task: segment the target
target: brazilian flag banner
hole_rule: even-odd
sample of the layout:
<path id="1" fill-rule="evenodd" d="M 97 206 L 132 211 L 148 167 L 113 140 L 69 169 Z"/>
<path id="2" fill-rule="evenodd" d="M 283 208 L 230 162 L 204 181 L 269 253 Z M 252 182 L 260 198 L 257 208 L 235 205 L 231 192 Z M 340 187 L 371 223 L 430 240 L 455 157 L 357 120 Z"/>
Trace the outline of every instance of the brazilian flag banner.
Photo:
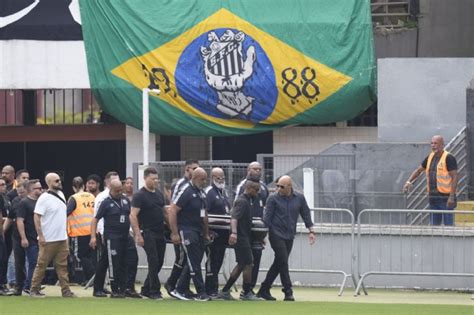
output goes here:
<path id="1" fill-rule="evenodd" d="M 296 124 L 322 124 L 351 119 L 362 112 L 375 101 L 375 66 L 370 6 L 370 0 L 118 0 L 80 0 L 82 25 L 90 80 L 95 97 L 104 110 L 124 123 L 142 129 L 142 88 L 160 89 L 160 94 L 150 93 L 150 130 L 156 133 L 170 135 L 216 136 L 250 134 Z"/>

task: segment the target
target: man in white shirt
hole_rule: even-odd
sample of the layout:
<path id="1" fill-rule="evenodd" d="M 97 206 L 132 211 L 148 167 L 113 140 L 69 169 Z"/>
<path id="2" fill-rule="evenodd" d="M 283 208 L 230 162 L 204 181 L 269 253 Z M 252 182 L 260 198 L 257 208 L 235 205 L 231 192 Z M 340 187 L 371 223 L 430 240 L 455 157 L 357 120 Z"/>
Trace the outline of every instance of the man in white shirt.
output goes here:
<path id="1" fill-rule="evenodd" d="M 45 275 L 46 268 L 53 259 L 61 289 L 63 297 L 76 297 L 71 291 L 68 282 L 67 259 L 69 252 L 67 237 L 67 214 L 66 201 L 64 195 L 61 190 L 62 186 L 60 177 L 55 173 L 48 173 L 45 178 L 48 190 L 39 197 L 34 210 L 34 223 L 38 235 L 39 253 L 36 267 L 32 279 L 30 297 L 44 297 L 44 294 L 40 292 L 41 283 Z"/>

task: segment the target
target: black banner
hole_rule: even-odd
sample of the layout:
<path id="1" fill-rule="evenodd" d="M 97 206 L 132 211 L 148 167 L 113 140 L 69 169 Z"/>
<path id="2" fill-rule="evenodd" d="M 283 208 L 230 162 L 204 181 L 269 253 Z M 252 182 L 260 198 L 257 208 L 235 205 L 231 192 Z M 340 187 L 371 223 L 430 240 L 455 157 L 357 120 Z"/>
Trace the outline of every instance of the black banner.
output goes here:
<path id="1" fill-rule="evenodd" d="M 82 31 L 80 21 L 78 0 L 0 0 L 0 40 L 15 39 L 40 40 L 82 40 Z"/>

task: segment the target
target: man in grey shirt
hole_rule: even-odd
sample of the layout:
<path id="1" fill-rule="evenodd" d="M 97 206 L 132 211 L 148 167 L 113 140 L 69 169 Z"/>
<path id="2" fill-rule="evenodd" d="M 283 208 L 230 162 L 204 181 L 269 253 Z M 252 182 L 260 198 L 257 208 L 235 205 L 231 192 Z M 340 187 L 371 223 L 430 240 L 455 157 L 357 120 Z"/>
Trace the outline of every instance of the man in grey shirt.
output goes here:
<path id="1" fill-rule="evenodd" d="M 276 277 L 280 274 L 284 294 L 285 294 L 284 301 L 294 301 L 291 280 L 289 274 L 288 258 L 290 254 L 295 236 L 298 216 L 300 214 L 309 232 L 309 241 L 311 245 L 315 242 L 315 233 L 313 229 L 313 223 L 311 219 L 310 210 L 303 195 L 292 190 L 292 179 L 288 176 L 282 176 L 277 183 L 277 192 L 268 198 L 264 215 L 263 220 L 269 229 L 269 239 L 271 246 L 275 253 L 275 258 L 257 295 L 266 300 L 276 300 L 270 293 L 270 289 Z"/>

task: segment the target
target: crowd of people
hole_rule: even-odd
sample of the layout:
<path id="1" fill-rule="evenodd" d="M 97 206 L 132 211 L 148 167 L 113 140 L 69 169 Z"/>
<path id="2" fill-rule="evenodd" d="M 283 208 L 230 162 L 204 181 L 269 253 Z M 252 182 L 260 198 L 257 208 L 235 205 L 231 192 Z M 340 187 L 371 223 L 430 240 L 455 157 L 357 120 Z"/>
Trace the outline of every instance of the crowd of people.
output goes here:
<path id="1" fill-rule="evenodd" d="M 275 278 L 280 274 L 285 301 L 294 301 L 288 262 L 296 232 L 297 218 L 301 216 L 309 232 L 309 242 L 314 244 L 315 234 L 309 208 L 303 195 L 293 190 L 291 177 L 283 176 L 276 180 L 276 192 L 271 194 L 261 179 L 261 165 L 257 162 L 249 163 L 247 175 L 238 185 L 234 198 L 230 198 L 225 182 L 225 172 L 220 168 L 213 168 L 208 176 L 197 160 L 187 160 L 185 164 L 183 177 L 176 181 L 169 191 L 161 189 L 158 171 L 150 166 L 143 173 L 144 186 L 133 192 L 133 179 L 129 177 L 121 181 L 118 172 L 110 171 L 104 176 L 104 190 L 100 191 L 101 178 L 94 173 L 86 178 L 76 177 L 72 180 L 73 195 L 65 199 L 61 177 L 55 173 L 46 174 L 44 187 L 39 179 L 30 179 L 28 171 L 23 169 L 16 172 L 11 165 L 3 166 L 0 182 L 0 258 L 0 295 L 21 295 L 25 293 L 32 297 L 44 297 L 42 286 L 46 271 L 52 262 L 55 269 L 63 297 L 76 297 L 69 285 L 68 261 L 79 262 L 82 268 L 84 286 L 93 281 L 93 297 L 162 299 L 160 275 L 168 242 L 173 243 L 175 255 L 174 267 L 163 287 L 170 296 L 180 300 L 208 301 L 212 299 L 234 300 L 230 290 L 241 274 L 243 278 L 240 300 L 277 300 L 270 293 Z M 259 217 L 268 229 L 268 240 L 274 252 L 274 260 L 260 288 L 256 290 L 261 257 L 266 241 L 253 239 L 251 221 Z M 224 286 L 220 290 L 219 275 L 226 251 L 231 246 L 235 252 L 236 264 Z M 148 273 L 139 293 L 135 289 L 138 259 L 137 246 L 142 247 L 146 253 Z M 230 224 L 227 230 L 209 230 L 208 218 L 209 214 L 230 216 Z M 12 269 L 16 275 L 8 282 L 7 275 Z M 201 264 L 205 256 L 205 275 L 202 274 Z M 14 265 L 8 264 L 10 255 L 14 255 Z M 110 292 L 106 286 L 107 274 L 110 281 Z M 192 279 L 195 291 L 189 287 Z M 10 282 L 14 283 L 13 288 L 7 288 Z"/>

